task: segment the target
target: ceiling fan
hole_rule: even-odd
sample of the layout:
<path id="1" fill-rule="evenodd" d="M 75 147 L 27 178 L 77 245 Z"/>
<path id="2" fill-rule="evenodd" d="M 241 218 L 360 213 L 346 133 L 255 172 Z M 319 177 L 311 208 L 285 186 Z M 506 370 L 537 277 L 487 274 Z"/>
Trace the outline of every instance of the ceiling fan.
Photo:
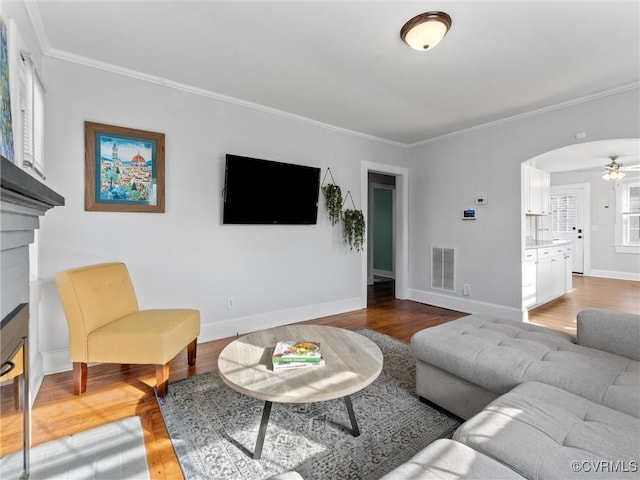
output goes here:
<path id="1" fill-rule="evenodd" d="M 624 171 L 638 170 L 637 165 L 625 168 L 623 164 L 616 161 L 619 156 L 617 155 L 612 155 L 608 157 L 611 161 L 609 164 L 605 165 L 605 173 L 602 178 L 606 180 L 617 180 L 622 179 L 626 175 Z"/>

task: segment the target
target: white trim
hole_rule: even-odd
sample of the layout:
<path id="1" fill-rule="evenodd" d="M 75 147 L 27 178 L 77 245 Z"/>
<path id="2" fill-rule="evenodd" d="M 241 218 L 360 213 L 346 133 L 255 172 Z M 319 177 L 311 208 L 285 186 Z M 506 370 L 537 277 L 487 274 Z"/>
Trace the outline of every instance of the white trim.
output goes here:
<path id="1" fill-rule="evenodd" d="M 326 303 L 300 307 L 235 318 L 231 318 L 215 323 L 201 323 L 201 331 L 198 339 L 198 343 L 208 342 L 213 340 L 241 335 L 254 331 L 344 313 L 361 309 L 361 298 L 355 297 Z M 45 375 L 72 370 L 72 365 L 69 356 L 69 348 L 42 352 L 43 364 L 43 371 Z"/>
<path id="2" fill-rule="evenodd" d="M 40 12 L 37 2 L 27 0 L 23 2 L 36 34 L 41 51 L 44 53 L 51 49 L 51 45 Z"/>
<path id="3" fill-rule="evenodd" d="M 636 245 L 614 245 L 615 251 L 616 253 L 625 254 L 640 254 L 640 246 Z"/>
<path id="4" fill-rule="evenodd" d="M 368 218 L 368 173 L 373 172 L 396 176 L 395 195 L 395 256 L 394 260 L 395 278 L 395 296 L 399 299 L 408 299 L 409 271 L 409 187 L 409 168 L 366 161 L 361 161 L 361 202 L 365 219 Z M 368 242 L 365 242 L 364 248 L 361 254 L 361 295 L 362 309 L 367 306 L 368 262 Z"/>
<path id="5" fill-rule="evenodd" d="M 380 276 L 382 277 L 394 279 L 395 275 L 393 271 L 382 270 L 378 269 L 373 269 L 373 275 L 376 276 Z"/>
<path id="6" fill-rule="evenodd" d="M 522 321 L 523 317 L 523 313 L 521 308 L 516 308 L 472 300 L 452 295 L 441 294 L 434 292 L 415 289 L 409 289 L 409 295 L 408 299 L 417 302 L 466 313 L 473 314 L 481 314 L 490 315 L 499 318 L 508 319 L 516 321 Z"/>
<path id="7" fill-rule="evenodd" d="M 588 276 L 604 278 L 608 278 L 622 280 L 640 281 L 640 274 L 636 273 L 628 272 L 622 272 L 602 270 L 597 270 L 593 269 Z"/>
<path id="8" fill-rule="evenodd" d="M 410 148 L 427 144 L 444 139 L 455 137 L 491 128 L 523 119 L 540 115 L 589 102 L 614 95 L 640 88 L 640 82 L 635 82 L 619 87 L 610 89 L 591 95 L 580 97 L 527 112 L 503 118 L 493 121 L 448 133 L 438 136 L 410 144 L 405 145 Z"/>
<path id="9" fill-rule="evenodd" d="M 407 148 L 406 144 L 339 127 L 306 117 L 223 94 L 178 82 L 100 61 L 73 54 L 60 50 L 51 48 L 45 52 L 45 56 L 124 76 L 185 92 L 191 94 L 214 99 L 238 106 L 281 117 L 344 134 L 380 143 L 398 147 Z"/>

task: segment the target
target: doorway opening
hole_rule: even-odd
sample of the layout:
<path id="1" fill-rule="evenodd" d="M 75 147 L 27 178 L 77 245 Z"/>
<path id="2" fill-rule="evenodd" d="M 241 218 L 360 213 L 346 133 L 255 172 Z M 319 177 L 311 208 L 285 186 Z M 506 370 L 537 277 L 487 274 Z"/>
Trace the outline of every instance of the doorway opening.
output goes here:
<path id="1" fill-rule="evenodd" d="M 395 176 L 387 175 L 379 173 L 369 172 L 368 177 L 369 188 L 368 201 L 369 208 L 368 229 L 369 246 L 368 253 L 368 285 L 388 282 L 395 279 L 395 227 L 394 223 L 395 211 Z"/>
<path id="2" fill-rule="evenodd" d="M 365 307 L 368 303 L 369 293 L 372 289 L 398 299 L 406 299 L 408 295 L 408 168 L 362 161 L 361 192 L 364 213 L 367 224 L 367 236 L 361 261 L 361 297 Z"/>

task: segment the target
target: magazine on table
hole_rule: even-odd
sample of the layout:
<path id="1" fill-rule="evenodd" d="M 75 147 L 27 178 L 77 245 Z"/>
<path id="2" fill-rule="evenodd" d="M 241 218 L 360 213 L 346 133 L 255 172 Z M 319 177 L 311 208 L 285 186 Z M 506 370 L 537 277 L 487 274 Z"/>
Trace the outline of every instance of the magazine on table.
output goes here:
<path id="1" fill-rule="evenodd" d="M 291 368 L 299 368 L 303 366 L 319 366 L 324 363 L 319 342 L 307 341 L 279 341 L 276 345 L 272 357 L 272 361 L 275 369 L 276 366 L 282 368 L 286 367 Z"/>

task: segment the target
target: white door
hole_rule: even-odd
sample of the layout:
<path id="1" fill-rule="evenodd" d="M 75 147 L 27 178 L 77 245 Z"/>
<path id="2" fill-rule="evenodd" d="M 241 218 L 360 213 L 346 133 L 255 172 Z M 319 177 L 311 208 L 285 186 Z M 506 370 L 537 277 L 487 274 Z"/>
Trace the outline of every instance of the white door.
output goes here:
<path id="1" fill-rule="evenodd" d="M 551 233 L 553 239 L 564 240 L 569 240 L 573 242 L 573 265 L 572 269 L 573 273 L 583 273 L 585 253 L 584 249 L 585 241 L 585 234 L 588 234 L 584 220 L 585 216 L 584 191 L 584 187 L 567 185 L 568 186 L 552 186 L 550 198 L 551 204 Z"/>

